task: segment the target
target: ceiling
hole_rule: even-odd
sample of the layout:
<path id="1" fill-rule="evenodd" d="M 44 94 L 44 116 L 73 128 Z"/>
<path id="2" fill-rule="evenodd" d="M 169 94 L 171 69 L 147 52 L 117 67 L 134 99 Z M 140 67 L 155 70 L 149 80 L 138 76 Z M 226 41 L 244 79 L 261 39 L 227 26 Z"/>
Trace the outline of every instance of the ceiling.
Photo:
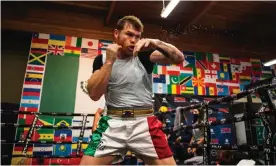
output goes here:
<path id="1" fill-rule="evenodd" d="M 191 34 L 196 34 L 202 37 L 205 34 L 211 34 L 231 38 L 232 42 L 239 44 L 251 44 L 252 47 L 263 47 L 262 50 L 270 49 L 276 53 L 276 20 L 276 2 L 270 1 L 184 1 L 180 1 L 179 3 L 169 16 L 165 19 L 160 16 L 163 6 L 163 1 L 47 1 L 39 2 L 6 2 L 2 4 L 3 8 L 9 10 L 8 12 L 3 12 L 4 18 L 6 13 L 6 17 L 23 17 L 24 14 L 28 15 L 28 9 L 43 8 L 48 10 L 49 14 L 54 10 L 59 10 L 63 12 L 74 13 L 78 14 L 78 17 L 83 14 L 97 17 L 101 17 L 105 27 L 114 27 L 117 20 L 125 15 L 134 15 L 140 18 L 143 23 L 159 26 L 168 31 L 173 36 L 179 37 Z M 11 7 L 17 12 L 10 12 L 9 7 Z M 54 20 L 58 23 L 58 19 L 52 18 Z M 169 1 L 165 1 L 165 5 L 168 4 Z"/>

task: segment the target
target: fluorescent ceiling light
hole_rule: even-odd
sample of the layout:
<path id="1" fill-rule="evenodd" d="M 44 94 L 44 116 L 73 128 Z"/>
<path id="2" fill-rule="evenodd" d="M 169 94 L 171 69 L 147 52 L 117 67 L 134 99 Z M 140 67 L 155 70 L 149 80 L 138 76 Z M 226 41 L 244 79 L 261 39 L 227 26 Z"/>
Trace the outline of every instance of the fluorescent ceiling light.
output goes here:
<path id="1" fill-rule="evenodd" d="M 267 62 L 264 63 L 264 66 L 270 66 L 276 64 L 276 59 L 272 59 L 274 60 L 271 60 Z"/>
<path id="2" fill-rule="evenodd" d="M 167 5 L 165 9 L 163 8 L 161 15 L 161 17 L 165 18 L 169 15 L 179 2 L 181 0 L 171 0 L 168 5 Z"/>

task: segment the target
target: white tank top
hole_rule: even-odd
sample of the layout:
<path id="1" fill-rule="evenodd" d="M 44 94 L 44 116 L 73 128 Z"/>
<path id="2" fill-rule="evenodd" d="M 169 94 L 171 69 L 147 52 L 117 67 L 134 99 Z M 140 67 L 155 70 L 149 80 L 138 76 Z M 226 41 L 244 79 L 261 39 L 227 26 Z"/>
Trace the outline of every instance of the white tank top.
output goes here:
<path id="1" fill-rule="evenodd" d="M 140 61 L 138 57 L 132 57 L 125 59 L 117 59 L 113 65 L 111 74 L 107 89 L 107 93 L 105 94 L 106 104 L 109 107 L 153 107 L 152 98 L 152 75 L 147 73 L 147 72 L 143 65 Z M 104 64 L 106 58 L 104 54 L 102 58 Z"/>

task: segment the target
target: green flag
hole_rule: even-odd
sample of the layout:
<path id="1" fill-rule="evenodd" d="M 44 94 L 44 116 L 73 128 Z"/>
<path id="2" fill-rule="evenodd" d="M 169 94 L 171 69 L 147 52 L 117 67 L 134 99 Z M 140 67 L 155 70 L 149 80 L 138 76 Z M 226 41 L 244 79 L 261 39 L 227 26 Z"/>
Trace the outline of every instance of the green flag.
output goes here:
<path id="1" fill-rule="evenodd" d="M 68 113 L 74 113 L 75 99 L 76 93 L 76 89 L 78 74 L 79 61 L 79 57 L 67 56 L 57 56 L 49 55 L 47 58 L 46 69 L 44 77 L 40 109 L 40 112 L 54 112 L 61 113 L 59 112 Z"/>

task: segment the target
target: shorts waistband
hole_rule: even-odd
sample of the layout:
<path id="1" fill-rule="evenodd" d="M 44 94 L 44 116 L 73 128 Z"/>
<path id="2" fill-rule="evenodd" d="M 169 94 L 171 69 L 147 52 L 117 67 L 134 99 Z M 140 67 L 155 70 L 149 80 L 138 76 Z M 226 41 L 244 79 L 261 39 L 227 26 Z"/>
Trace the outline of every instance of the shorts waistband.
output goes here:
<path id="1" fill-rule="evenodd" d="M 142 116 L 149 115 L 153 114 L 154 111 L 153 108 L 146 108 L 148 109 L 142 108 L 114 108 L 116 109 L 110 108 L 112 109 L 107 109 L 107 115 L 108 115 L 124 118 L 130 118 Z"/>

